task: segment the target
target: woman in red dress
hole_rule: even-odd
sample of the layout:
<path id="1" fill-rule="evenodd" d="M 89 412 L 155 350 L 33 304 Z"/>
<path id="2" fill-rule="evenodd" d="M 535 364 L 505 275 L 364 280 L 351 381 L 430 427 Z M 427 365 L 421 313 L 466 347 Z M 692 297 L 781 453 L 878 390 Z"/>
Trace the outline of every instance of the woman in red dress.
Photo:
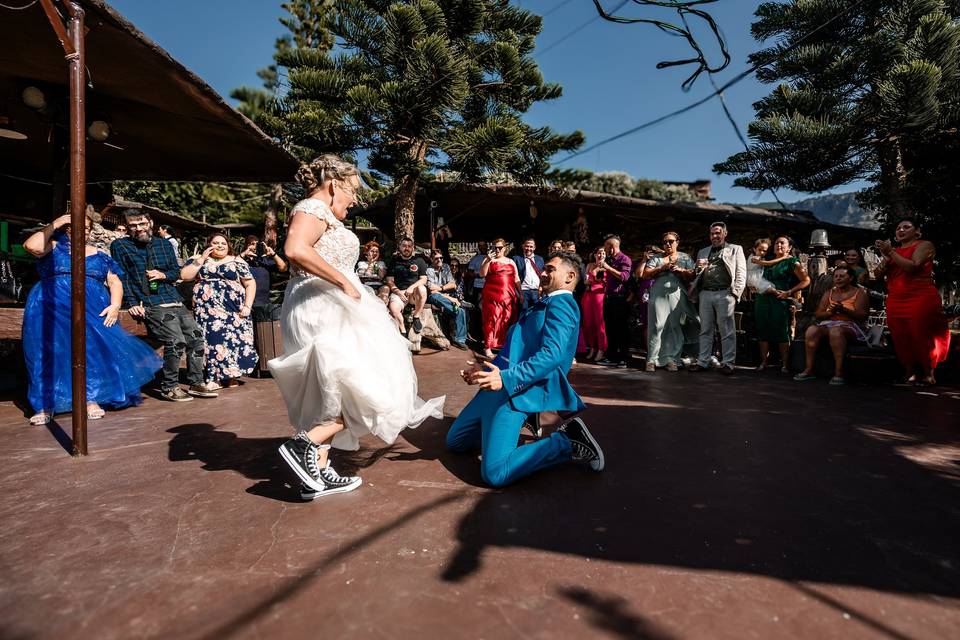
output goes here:
<path id="1" fill-rule="evenodd" d="M 602 360 L 607 346 L 607 340 L 603 318 L 603 308 L 605 277 L 605 271 L 597 266 L 602 263 L 605 258 L 605 251 L 604 247 L 597 247 L 591 256 L 592 260 L 586 267 L 585 289 L 581 302 L 582 311 L 578 352 L 587 352 L 585 360 Z"/>
<path id="2" fill-rule="evenodd" d="M 481 302 L 485 355 L 492 358 L 494 348 L 499 349 L 503 345 L 508 327 L 513 319 L 517 306 L 518 290 L 520 282 L 516 267 L 513 261 L 505 255 L 506 242 L 501 238 L 496 238 L 492 246 L 493 254 L 485 258 L 480 268 L 479 277 L 485 278 Z"/>
<path id="3" fill-rule="evenodd" d="M 933 259 L 935 255 L 935 247 L 930 241 L 922 240 L 919 226 L 914 219 L 904 218 L 896 226 L 895 237 L 900 246 L 895 249 L 889 241 L 878 240 L 875 245 L 885 257 L 879 268 L 886 276 L 888 289 L 887 320 L 898 358 L 911 382 L 924 386 L 935 384 L 934 370 L 948 355 L 950 337 L 947 320 L 943 313 L 941 298 L 932 278 Z M 917 366 L 921 372 L 921 378 L 916 377 Z"/>

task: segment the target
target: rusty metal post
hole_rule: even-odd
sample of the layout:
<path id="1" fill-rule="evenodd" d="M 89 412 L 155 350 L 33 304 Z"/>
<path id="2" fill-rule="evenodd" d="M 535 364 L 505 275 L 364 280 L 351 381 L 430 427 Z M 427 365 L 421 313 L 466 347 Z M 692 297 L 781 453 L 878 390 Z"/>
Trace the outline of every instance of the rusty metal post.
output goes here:
<path id="1" fill-rule="evenodd" d="M 71 263 L 72 327 L 71 331 L 73 455 L 87 455 L 86 366 L 86 342 L 85 249 L 86 245 L 85 220 L 86 201 L 85 114 L 85 75 L 84 10 L 77 4 L 73 2 L 69 26 L 69 32 L 74 52 L 67 55 L 69 66 L 70 191 L 71 213 Z"/>

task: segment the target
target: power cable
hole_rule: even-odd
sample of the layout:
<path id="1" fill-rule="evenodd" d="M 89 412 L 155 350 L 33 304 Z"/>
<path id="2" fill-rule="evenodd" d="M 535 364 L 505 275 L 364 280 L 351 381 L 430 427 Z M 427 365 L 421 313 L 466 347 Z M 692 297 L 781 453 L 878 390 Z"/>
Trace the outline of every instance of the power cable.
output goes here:
<path id="1" fill-rule="evenodd" d="M 605 139 L 586 148 L 573 153 L 554 163 L 560 164 L 613 142 L 688 112 L 710 101 L 718 95 L 751 75 L 759 69 L 772 63 L 772 61 L 758 63 L 740 73 L 707 96 L 681 108 Z M 803 36 L 779 52 L 779 57 L 793 50 L 806 40 L 838 19 L 863 4 L 868 0 L 859 0 L 859 1 L 845 9 Z"/>
<path id="2" fill-rule="evenodd" d="M 544 18 L 561 9 L 565 6 L 571 3 L 574 0 L 565 0 L 557 5 L 552 9 L 551 9 L 542 15 L 541 18 Z"/>
<path id="3" fill-rule="evenodd" d="M 668 35 L 683 37 L 697 54 L 695 58 L 660 62 L 656 65 L 657 69 L 696 63 L 697 68 L 681 85 L 684 91 L 689 89 L 702 72 L 716 73 L 727 67 L 731 59 L 718 25 L 711 15 L 704 10 L 693 8 L 697 5 L 712 3 L 717 0 L 632 0 L 636 5 L 675 9 L 684 24 L 683 28 L 673 24 L 649 18 L 630 18 L 614 15 L 621 5 L 608 12 L 604 10 L 599 0 L 592 0 L 601 18 L 620 24 L 635 24 L 640 23 L 653 25 Z M 720 48 L 722 62 L 716 66 L 711 66 L 699 43 L 692 33 L 686 19 L 687 14 L 693 15 L 705 21 L 713 33 Z"/>
<path id="4" fill-rule="evenodd" d="M 543 55 L 578 33 L 582 30 L 600 19 L 602 15 L 595 15 L 593 17 L 542 49 L 533 56 L 535 59 Z M 627 4 L 628 0 L 622 0 L 612 11 L 617 11 Z"/>

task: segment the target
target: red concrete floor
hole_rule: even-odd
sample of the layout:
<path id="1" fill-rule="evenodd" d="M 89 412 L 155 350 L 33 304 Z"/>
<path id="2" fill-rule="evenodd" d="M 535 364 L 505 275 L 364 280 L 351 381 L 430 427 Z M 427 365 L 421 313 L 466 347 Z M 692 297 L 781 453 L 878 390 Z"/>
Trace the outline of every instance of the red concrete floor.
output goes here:
<path id="1" fill-rule="evenodd" d="M 278 392 L 271 380 L 254 380 L 215 399 L 175 405 L 149 398 L 141 407 L 111 414 L 90 426 L 90 457 L 72 460 L 62 447 L 68 416 L 49 429 L 28 426 L 22 409 L 11 401 L 0 403 L 0 525 L 0 637 L 12 640 L 35 638 L 587 638 L 955 638 L 960 624 L 960 394 L 955 388 L 923 393 L 902 386 L 829 388 L 825 382 L 798 384 L 776 374 L 741 373 L 729 379 L 713 373 L 646 373 L 579 366 L 571 377 L 590 405 L 585 416 L 607 453 L 608 470 L 597 476 L 573 467 L 550 470 L 501 491 L 482 487 L 476 457 L 450 455 L 441 446 L 448 422 L 429 421 L 389 448 L 370 438 L 364 449 L 339 461 L 359 468 L 365 485 L 357 492 L 301 503 L 275 450 L 290 432 Z M 452 350 L 416 357 L 423 395 L 447 394 L 447 416 L 453 416 L 471 395 L 455 374 L 466 356 Z"/>

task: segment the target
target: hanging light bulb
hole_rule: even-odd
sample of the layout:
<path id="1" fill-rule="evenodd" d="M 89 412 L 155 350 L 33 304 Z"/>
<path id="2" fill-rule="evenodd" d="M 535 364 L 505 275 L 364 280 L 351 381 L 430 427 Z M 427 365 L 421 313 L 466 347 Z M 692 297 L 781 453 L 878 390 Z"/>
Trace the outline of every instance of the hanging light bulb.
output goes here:
<path id="1" fill-rule="evenodd" d="M 32 86 L 27 86 L 22 93 L 22 100 L 25 105 L 36 110 L 43 110 L 46 106 L 46 100 L 43 91 L 36 87 Z"/>
<path id="2" fill-rule="evenodd" d="M 87 132 L 90 138 L 98 142 L 104 142 L 110 135 L 111 131 L 110 126 L 107 122 L 100 120 L 95 120 L 89 126 Z"/>
<path id="3" fill-rule="evenodd" d="M 535 200 L 530 200 L 529 211 L 530 218 L 533 219 L 537 218 L 538 214 L 538 210 L 534 201 Z"/>

